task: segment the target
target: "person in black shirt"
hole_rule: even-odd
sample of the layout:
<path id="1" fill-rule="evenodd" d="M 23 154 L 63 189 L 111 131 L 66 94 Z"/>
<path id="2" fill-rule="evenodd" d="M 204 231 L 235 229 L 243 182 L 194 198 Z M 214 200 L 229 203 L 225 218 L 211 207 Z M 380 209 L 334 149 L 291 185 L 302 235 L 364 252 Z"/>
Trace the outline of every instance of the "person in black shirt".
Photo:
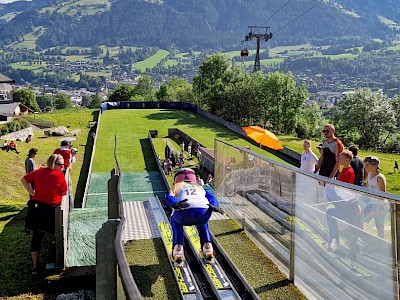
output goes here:
<path id="1" fill-rule="evenodd" d="M 350 164 L 350 165 L 353 169 L 355 174 L 354 184 L 357 185 L 362 186 L 364 181 L 364 166 L 363 159 L 362 159 L 356 155 L 358 155 L 359 148 L 357 146 L 353 145 L 348 148 L 353 154 L 353 158 Z"/>

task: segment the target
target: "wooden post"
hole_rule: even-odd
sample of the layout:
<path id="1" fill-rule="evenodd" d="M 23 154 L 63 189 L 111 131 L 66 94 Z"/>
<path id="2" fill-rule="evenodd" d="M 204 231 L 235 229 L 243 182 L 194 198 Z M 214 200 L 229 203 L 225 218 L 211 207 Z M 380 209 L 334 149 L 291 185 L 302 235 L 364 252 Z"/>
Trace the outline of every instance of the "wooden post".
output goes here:
<path id="1" fill-rule="evenodd" d="M 103 224 L 101 229 L 96 234 L 96 300 L 110 300 L 117 299 L 117 261 L 114 246 L 116 232 L 117 220 L 109 220 Z"/>
<path id="2" fill-rule="evenodd" d="M 118 184 L 119 176 L 115 174 L 115 170 L 114 168 L 111 172 L 111 177 L 108 181 L 108 219 L 116 219 L 120 217 L 119 214 L 119 209 L 118 188 Z"/>

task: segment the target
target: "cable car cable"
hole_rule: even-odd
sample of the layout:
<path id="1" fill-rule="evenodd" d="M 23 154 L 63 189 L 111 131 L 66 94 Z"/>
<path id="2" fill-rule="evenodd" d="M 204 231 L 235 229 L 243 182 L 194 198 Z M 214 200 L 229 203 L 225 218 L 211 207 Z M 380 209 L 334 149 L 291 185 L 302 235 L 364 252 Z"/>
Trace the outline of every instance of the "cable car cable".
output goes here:
<path id="1" fill-rule="evenodd" d="M 288 26 L 292 23 L 294 22 L 306 14 L 317 6 L 323 2 L 325 1 L 323 0 L 319 0 L 318 3 L 317 3 L 313 6 L 301 14 L 297 17 L 293 19 L 293 20 L 289 22 L 285 25 L 276 31 L 275 30 L 274 35 Z"/>
<path id="2" fill-rule="evenodd" d="M 259 26 L 263 26 L 265 24 L 273 17 L 288 4 L 290 4 L 288 3 L 292 1 L 293 0 L 289 0 L 282 6 L 273 14 L 264 22 Z"/>

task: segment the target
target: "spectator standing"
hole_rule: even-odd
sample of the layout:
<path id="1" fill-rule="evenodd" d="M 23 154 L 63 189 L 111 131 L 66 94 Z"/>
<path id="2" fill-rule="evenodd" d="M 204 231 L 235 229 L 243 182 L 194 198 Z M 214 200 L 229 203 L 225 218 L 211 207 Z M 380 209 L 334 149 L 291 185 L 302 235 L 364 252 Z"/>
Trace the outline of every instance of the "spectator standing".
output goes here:
<path id="1" fill-rule="evenodd" d="M 185 149 L 185 144 L 183 139 L 180 146 L 181 148 L 181 153 L 183 153 Z"/>
<path id="2" fill-rule="evenodd" d="M 366 187 L 377 191 L 386 192 L 386 179 L 384 175 L 379 172 L 380 168 L 379 167 L 380 162 L 377 156 L 367 156 L 364 161 L 365 170 L 367 174 Z M 380 201 L 376 200 L 368 203 L 364 210 L 364 220 L 367 224 L 374 217 L 376 229 L 378 233 L 378 237 L 384 238 L 384 225 L 386 214 L 388 210 L 388 201 Z"/>
<path id="3" fill-rule="evenodd" d="M 14 151 L 18 154 L 20 153 L 18 152 L 16 143 L 13 141 L 11 141 L 9 145 L 9 151 Z"/>
<path id="4" fill-rule="evenodd" d="M 338 180 L 344 182 L 351 184 L 354 184 L 355 177 L 355 173 L 353 169 L 350 164 L 353 158 L 353 154 L 350 150 L 344 149 L 341 154 L 340 152 L 339 158 L 339 162 L 342 167 L 343 165 L 343 168 L 339 175 Z"/>
<path id="5" fill-rule="evenodd" d="M 71 151 L 70 150 L 72 146 L 71 142 L 67 141 L 68 140 L 63 140 L 61 143 L 60 148 L 58 148 L 52 153 L 54 154 L 58 154 L 62 155 L 64 163 L 64 173 L 70 164 L 71 155 Z"/>
<path id="6" fill-rule="evenodd" d="M 34 159 L 37 153 L 38 153 L 38 149 L 34 148 L 31 148 L 28 153 L 27 158 L 25 161 L 25 168 L 26 174 L 27 174 L 35 170 L 36 168 L 35 162 Z"/>
<path id="7" fill-rule="evenodd" d="M 306 139 L 303 143 L 303 147 L 304 151 L 301 155 L 301 164 L 300 169 L 305 171 L 308 172 L 312 173 L 315 171 L 315 167 L 318 163 L 318 159 L 311 149 L 311 141 Z"/>
<path id="8" fill-rule="evenodd" d="M 203 179 L 201 179 L 200 175 L 196 175 L 196 184 L 201 185 L 199 186 L 204 186 L 204 182 Z"/>
<path id="9" fill-rule="evenodd" d="M 364 181 L 364 165 L 363 160 L 359 157 L 358 156 L 359 149 L 357 146 L 353 145 L 349 147 L 349 150 L 353 153 L 353 158 L 350 164 L 354 171 L 355 176 L 354 183 L 356 185 L 362 186 Z"/>
<path id="10" fill-rule="evenodd" d="M 28 202 L 28 211 L 25 222 L 25 229 L 33 232 L 31 244 L 31 254 L 33 266 L 32 272 L 33 276 L 38 274 L 39 253 L 41 248 L 41 244 L 46 233 L 53 237 L 55 229 L 55 208 L 61 204 L 62 198 L 67 192 L 67 185 L 63 174 L 61 171 L 64 164 L 64 158 L 59 154 L 53 154 L 48 159 L 46 163 L 47 167 L 38 169 L 25 175 L 21 180 L 24 187 L 32 198 Z M 35 190 L 32 190 L 31 182 L 35 182 Z M 54 249 L 52 251 L 54 255 Z"/>
<path id="11" fill-rule="evenodd" d="M 206 183 L 207 184 L 211 187 L 214 188 L 213 183 L 213 178 L 211 174 L 208 174 L 207 178 Z"/>
<path id="12" fill-rule="evenodd" d="M 78 151 L 76 148 L 71 148 L 71 150 L 69 151 L 71 151 L 70 166 L 72 166 L 72 164 L 76 163 L 76 155 Z"/>
<path id="13" fill-rule="evenodd" d="M 335 128 L 333 124 L 328 124 L 323 127 L 322 132 L 325 138 L 324 142 L 322 144 L 322 149 L 320 158 L 318 163 L 314 172 L 315 173 L 319 171 L 319 175 L 325 176 L 330 178 L 334 178 L 338 172 L 339 168 L 339 155 L 343 150 L 343 145 L 341 141 L 335 137 Z"/>
<path id="14" fill-rule="evenodd" d="M 191 141 L 188 145 L 188 155 L 191 159 L 192 155 L 192 145 Z"/>
<path id="15" fill-rule="evenodd" d="M 395 173 L 397 169 L 397 172 L 400 172 L 399 169 L 398 163 L 396 159 L 394 162 L 394 173 Z"/>

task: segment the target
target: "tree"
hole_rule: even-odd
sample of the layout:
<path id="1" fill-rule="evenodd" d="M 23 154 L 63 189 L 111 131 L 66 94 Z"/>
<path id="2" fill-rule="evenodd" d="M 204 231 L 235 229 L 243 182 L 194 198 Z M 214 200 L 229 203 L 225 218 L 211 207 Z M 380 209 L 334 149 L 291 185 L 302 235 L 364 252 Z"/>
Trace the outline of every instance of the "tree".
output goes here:
<path id="1" fill-rule="evenodd" d="M 324 119 L 321 113 L 320 108 L 318 104 L 314 102 L 310 106 L 303 109 L 298 116 L 298 121 L 295 129 L 296 133 L 299 138 L 307 139 L 318 138 L 321 136 L 320 130 L 324 124 Z"/>
<path id="2" fill-rule="evenodd" d="M 395 124 L 394 113 L 386 95 L 381 91 L 374 92 L 369 89 L 359 89 L 353 94 L 348 94 L 342 99 L 339 102 L 332 114 L 334 123 L 338 126 L 339 132 L 344 133 L 346 138 L 357 143 L 361 147 L 365 149 L 376 149 L 381 147 L 381 137 L 389 132 Z"/>
<path id="3" fill-rule="evenodd" d="M 114 90 L 109 94 L 108 98 L 110 102 L 127 101 L 131 101 L 130 99 L 133 95 L 133 86 L 131 85 L 122 85 L 118 84 Z"/>
<path id="4" fill-rule="evenodd" d="M 34 111 L 39 111 L 39 106 L 36 100 L 35 94 L 34 94 L 33 90 L 26 88 L 20 88 L 22 89 L 14 90 L 13 93 L 13 98 L 14 102 L 20 102 L 28 107 Z"/>
<path id="5" fill-rule="evenodd" d="M 296 83 L 294 77 L 291 73 L 286 74 L 278 72 L 274 72 L 266 75 L 260 88 L 264 97 L 261 102 L 262 105 L 266 106 L 266 113 L 269 117 L 269 121 L 274 127 L 274 131 L 281 133 L 289 133 L 293 132 L 296 126 L 297 117 L 307 97 L 308 93 L 306 89 L 303 85 L 296 87 Z"/>
<path id="6" fill-rule="evenodd" d="M 134 86 L 133 91 L 133 95 L 136 96 L 142 96 L 145 101 L 151 101 L 155 100 L 155 95 L 154 84 L 152 80 L 149 76 L 143 76 L 141 77 L 140 77 L 136 86 Z"/>
<path id="7" fill-rule="evenodd" d="M 61 109 L 69 108 L 72 107 L 72 104 L 70 99 L 68 95 L 64 93 L 57 93 L 55 96 L 55 108 L 60 110 Z"/>
<path id="8" fill-rule="evenodd" d="M 168 89 L 168 85 L 164 83 L 160 85 L 160 87 L 158 91 L 157 91 L 155 95 L 156 95 L 156 99 L 159 101 L 167 101 L 169 100 Z"/>
<path id="9" fill-rule="evenodd" d="M 193 90 L 196 95 L 197 99 L 204 105 L 209 108 L 211 113 L 215 113 L 218 109 L 218 103 L 215 102 L 216 99 L 214 98 L 213 91 L 218 90 L 218 86 L 224 85 L 226 74 L 231 67 L 232 69 L 232 64 L 229 58 L 225 56 L 220 53 L 216 53 L 207 57 L 200 66 L 198 74 L 194 77 L 193 82 Z"/>
<path id="10" fill-rule="evenodd" d="M 44 94 L 36 97 L 36 100 L 41 110 L 46 110 L 50 111 L 54 109 L 55 107 L 55 99 L 53 95 L 50 95 Z"/>
<path id="11" fill-rule="evenodd" d="M 96 108 L 100 108 L 100 106 L 103 101 L 102 97 L 97 93 L 91 97 L 91 100 L 89 105 L 88 108 L 93 108 L 91 109 Z"/>

